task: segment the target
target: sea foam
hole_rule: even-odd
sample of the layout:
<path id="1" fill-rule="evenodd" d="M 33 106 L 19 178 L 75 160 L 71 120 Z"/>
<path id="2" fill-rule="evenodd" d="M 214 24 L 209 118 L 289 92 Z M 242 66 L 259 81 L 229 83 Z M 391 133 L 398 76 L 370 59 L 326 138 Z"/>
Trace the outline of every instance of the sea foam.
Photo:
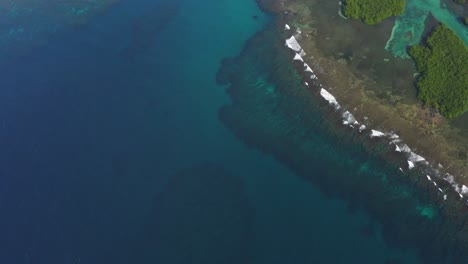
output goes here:
<path id="1" fill-rule="evenodd" d="M 286 40 L 286 46 L 295 51 L 296 52 L 300 52 L 302 49 L 300 45 L 297 41 L 295 37 L 293 36 L 290 37 L 290 38 Z"/>
<path id="2" fill-rule="evenodd" d="M 409 170 L 415 168 L 415 163 L 426 161 L 425 164 L 430 164 L 425 159 L 425 158 L 411 151 L 410 147 L 406 144 L 404 144 L 398 135 L 392 132 L 383 132 L 376 130 L 371 130 L 370 138 L 379 137 L 385 137 L 389 139 L 389 144 L 395 144 L 395 151 L 403 153 L 407 153 L 407 160 Z M 312 73 L 310 77 L 312 79 L 318 79 L 309 65 L 305 63 L 303 58 L 306 54 L 294 36 L 292 36 L 286 40 L 286 46 L 296 52 L 293 60 L 304 62 L 305 71 Z M 448 176 L 442 178 L 449 182 L 455 192 L 457 192 L 461 199 L 465 197 L 462 195 L 468 195 L 468 187 L 464 185 L 460 187 L 460 185 L 456 183 L 453 176 L 447 174 Z M 333 106 L 337 110 L 341 109 L 341 106 L 333 95 L 323 88 L 323 85 L 319 83 L 320 91 L 320 95 Z M 355 129 L 354 125 L 359 125 L 359 123 L 349 111 L 342 112 L 343 124 L 348 125 Z M 438 189 L 442 194 L 443 192 L 442 188 L 441 190 L 428 174 L 427 177 Z M 366 125 L 361 124 L 358 129 L 361 132 L 366 129 Z M 286 30 L 290 29 L 289 25 L 285 25 Z M 298 28 L 297 33 L 301 35 L 301 31 Z M 446 193 L 443 197 L 445 201 L 447 198 Z M 309 85 L 306 81 L 304 85 L 309 86 Z M 403 168 L 399 168 L 401 172 L 403 172 Z M 367 120 L 366 116 L 363 120 Z M 443 167 L 439 163 L 439 167 Z"/>
<path id="3" fill-rule="evenodd" d="M 307 63 L 304 63 L 305 70 L 306 72 L 310 72 L 313 73 L 313 71 L 309 66 Z"/>
<path id="4" fill-rule="evenodd" d="M 375 130 L 371 130 L 371 134 L 370 136 L 371 138 L 378 137 L 382 137 L 386 135 L 383 133 L 383 132 Z"/>
<path id="5" fill-rule="evenodd" d="M 320 92 L 320 95 L 332 105 L 334 106 L 336 110 L 340 109 L 341 107 L 333 95 L 328 92 L 328 91 L 322 88 Z"/>
<path id="6" fill-rule="evenodd" d="M 303 62 L 303 58 L 297 53 L 296 53 L 293 59 L 294 60 Z"/>
<path id="7" fill-rule="evenodd" d="M 343 124 L 346 125 L 357 125 L 359 124 L 355 118 L 349 111 L 345 111 L 342 115 L 343 120 Z"/>
<path id="8" fill-rule="evenodd" d="M 418 155 L 413 152 L 410 152 L 409 160 L 413 162 L 418 162 L 425 161 L 425 158 L 421 157 L 423 156 Z"/>

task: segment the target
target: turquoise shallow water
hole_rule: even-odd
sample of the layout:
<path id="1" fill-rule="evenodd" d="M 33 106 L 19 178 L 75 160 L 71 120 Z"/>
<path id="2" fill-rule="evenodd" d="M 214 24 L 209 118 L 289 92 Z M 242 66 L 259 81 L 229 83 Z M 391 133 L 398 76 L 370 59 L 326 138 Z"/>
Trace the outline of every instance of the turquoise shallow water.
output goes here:
<path id="1" fill-rule="evenodd" d="M 407 51 L 407 47 L 419 44 L 423 38 L 423 36 L 429 16 L 433 16 L 438 21 L 446 25 L 450 29 L 455 32 L 458 37 L 464 41 L 465 45 L 468 45 L 468 30 L 461 20 L 453 11 L 449 10 L 444 2 L 440 0 L 407 0 L 405 7 L 405 11 L 401 16 L 397 18 L 390 38 L 386 45 L 386 49 L 391 51 L 394 56 L 405 58 L 409 58 Z"/>
<path id="2" fill-rule="evenodd" d="M 297 75 L 282 58 L 267 53 L 283 45 L 276 34 L 265 36 L 261 42 L 245 42 L 269 25 L 273 18 L 263 14 L 252 0 L 180 1 L 138 1 L 121 2 L 83 26 L 58 32 L 44 45 L 13 59 L 1 60 L 0 97 L 1 130 L 0 207 L 4 213 L 0 223 L 4 239 L 0 241 L 0 263 L 13 263 L 270 263 L 419 263 L 411 245 L 387 245 L 380 232 L 382 223 L 344 197 L 339 197 L 312 178 L 336 180 L 336 175 L 348 175 L 346 183 L 354 188 L 353 180 L 367 170 L 366 159 L 372 164 L 372 156 L 359 155 L 357 164 L 341 148 L 340 142 L 320 130 L 302 131 L 314 134 L 313 140 L 301 147 L 313 154 L 296 162 L 313 165 L 306 178 L 297 170 L 293 174 L 284 164 L 294 168 L 286 157 L 259 146 L 260 142 L 250 142 L 238 132 L 243 128 L 244 122 L 229 123 L 219 112 L 223 106 L 230 105 L 236 94 L 225 85 L 216 85 L 216 76 L 223 58 L 240 55 L 247 61 L 230 81 L 245 84 L 248 92 L 252 81 L 270 88 L 279 65 L 284 65 L 284 85 Z M 267 139 L 283 128 L 282 119 L 254 119 L 257 115 L 263 117 L 264 111 L 253 111 L 241 116 L 250 122 L 250 131 Z M 271 90 L 258 100 L 256 89 L 242 98 L 247 110 L 254 103 L 270 111 Z M 317 103 L 309 121 L 315 124 L 324 123 Z M 289 141 L 279 138 L 272 146 Z"/>

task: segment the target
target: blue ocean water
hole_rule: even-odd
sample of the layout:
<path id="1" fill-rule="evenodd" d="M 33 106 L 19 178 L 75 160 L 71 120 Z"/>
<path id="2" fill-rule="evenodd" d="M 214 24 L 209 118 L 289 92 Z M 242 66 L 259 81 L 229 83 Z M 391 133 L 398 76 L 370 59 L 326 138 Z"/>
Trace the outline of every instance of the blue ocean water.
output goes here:
<path id="1" fill-rule="evenodd" d="M 362 211 L 351 213 L 345 202 L 329 199 L 308 182 L 302 180 L 269 156 L 247 147 L 231 133 L 218 118 L 218 110 L 230 100 L 224 88 L 215 84 L 215 76 L 223 58 L 235 56 L 241 52 L 246 41 L 273 19 L 260 11 L 253 0 L 196 1 L 192 0 L 123 0 L 108 11 L 90 20 L 88 24 L 59 32 L 49 38 L 47 44 L 17 57 L 0 61 L 0 202 L 1 216 L 0 263 L 230 263 L 295 263 L 418 263 L 413 251 L 395 249 L 385 245 L 379 233 L 379 225 Z M 328 168 L 318 166 L 316 172 L 326 177 Z"/>

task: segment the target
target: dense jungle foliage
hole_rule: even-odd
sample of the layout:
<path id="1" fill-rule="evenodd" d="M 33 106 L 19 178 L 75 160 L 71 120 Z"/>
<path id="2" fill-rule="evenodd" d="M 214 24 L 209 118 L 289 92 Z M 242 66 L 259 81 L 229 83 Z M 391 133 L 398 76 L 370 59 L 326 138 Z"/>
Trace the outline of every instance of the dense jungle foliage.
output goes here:
<path id="1" fill-rule="evenodd" d="M 344 15 L 350 18 L 357 19 L 361 19 L 367 24 L 376 24 L 389 17 L 401 15 L 404 11 L 405 4 L 405 0 L 344 0 Z"/>
<path id="2" fill-rule="evenodd" d="M 418 97 L 428 106 L 432 106 L 439 110 L 441 114 L 449 118 L 458 116 L 468 110 L 468 49 L 460 38 L 453 32 L 444 25 L 440 25 L 435 30 L 428 38 L 425 46 L 418 45 L 410 47 L 409 52 L 410 56 L 415 60 L 417 68 L 420 73 L 417 83 L 418 91 Z"/>

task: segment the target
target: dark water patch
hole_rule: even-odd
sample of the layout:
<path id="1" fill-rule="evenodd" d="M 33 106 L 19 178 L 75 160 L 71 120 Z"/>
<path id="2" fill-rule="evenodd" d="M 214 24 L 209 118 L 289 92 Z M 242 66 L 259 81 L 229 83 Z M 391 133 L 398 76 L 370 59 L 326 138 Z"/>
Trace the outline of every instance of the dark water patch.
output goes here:
<path id="1" fill-rule="evenodd" d="M 153 47 L 157 38 L 158 32 L 167 27 L 168 23 L 176 16 L 180 7 L 180 0 L 165 0 L 157 2 L 153 6 L 149 6 L 147 11 L 140 15 L 132 24 L 132 34 L 130 42 L 123 52 L 124 56 L 128 59 L 132 59 L 136 56 L 141 55 L 140 56 Z M 171 41 L 167 41 L 169 46 Z"/>
<path id="2" fill-rule="evenodd" d="M 283 48 L 281 33 L 271 26 L 248 42 L 240 56 L 234 59 L 225 60 L 217 79 L 223 84 L 229 79 L 230 85 L 227 89 L 233 102 L 220 110 L 220 118 L 233 132 L 249 146 L 258 148 L 273 155 L 299 175 L 319 186 L 323 192 L 333 197 L 339 197 L 351 204 L 350 208 L 363 208 L 374 216 L 382 226 L 382 235 L 387 243 L 396 248 L 414 248 L 419 252 L 423 263 L 449 263 L 466 260 L 468 243 L 467 238 L 466 209 L 462 203 L 451 197 L 450 204 L 444 203 L 441 196 L 431 188 L 431 183 L 424 180 L 422 172 L 415 169 L 404 174 L 398 172 L 401 158 L 395 157 L 395 162 L 388 162 L 380 157 L 394 153 L 394 148 L 384 141 L 376 140 L 371 142 L 358 132 L 348 129 L 337 129 L 341 124 L 341 119 L 324 100 L 318 100 L 319 87 L 305 88 L 302 78 L 291 65 L 291 54 Z"/>
<path id="3" fill-rule="evenodd" d="M 142 231 L 142 237 L 138 244 L 137 253 L 133 259 L 134 263 L 209 264 L 216 264 L 223 263 L 227 264 L 252 263 L 251 254 L 249 250 L 252 240 L 252 227 L 254 212 L 248 201 L 244 184 L 241 179 L 228 173 L 223 167 L 215 164 L 202 164 L 182 171 L 171 177 L 165 190 L 154 199 L 153 208 Z"/>
<path id="4" fill-rule="evenodd" d="M 60 32 L 47 39 L 47 44 L 10 61 L 0 60 L 1 79 L 0 114 L 1 123 L 0 136 L 0 200 L 2 235 L 0 242 L 0 263 L 29 263 L 139 263 L 127 257 L 135 235 L 150 208 L 152 196 L 163 188 L 169 176 L 179 169 L 202 160 L 215 160 L 240 171 L 248 171 L 255 175 L 262 175 L 256 168 L 258 159 L 263 160 L 261 154 L 250 152 L 227 131 L 217 118 L 218 107 L 228 99 L 225 93 L 214 84 L 213 77 L 221 57 L 237 53 L 245 39 L 262 25 L 265 18 L 250 0 L 206 2 L 180 1 L 181 7 L 174 18 L 160 19 L 165 15 L 152 8 L 162 1 L 171 4 L 179 2 L 160 0 L 126 0 L 104 15 L 97 17 L 89 24 Z M 133 39 L 132 24 L 142 25 L 141 32 L 155 35 L 148 37 L 151 48 L 140 50 L 129 63 L 121 54 Z M 227 16 L 233 11 L 225 7 L 236 9 L 236 16 Z M 274 161 L 268 160 L 264 164 L 277 165 Z M 256 22 L 251 17 L 252 13 L 259 16 Z M 171 43 L 160 41 L 164 38 L 171 39 Z M 236 187 L 237 181 L 226 181 Z M 233 243 L 243 242 L 231 237 Z M 161 21 L 161 25 L 151 25 L 156 21 Z M 236 208 L 228 208 L 242 215 Z M 225 16 L 230 18 L 219 23 Z"/>
<path id="5" fill-rule="evenodd" d="M 49 42 L 49 38 L 60 32 L 73 27 L 83 26 L 96 16 L 105 13 L 114 5 L 121 1 L 119 0 L 72 1 L 44 1 L 24 0 L 22 1 L 2 1 L 0 4 L 0 58 L 19 56 L 29 52 L 38 47 L 46 46 Z"/>

